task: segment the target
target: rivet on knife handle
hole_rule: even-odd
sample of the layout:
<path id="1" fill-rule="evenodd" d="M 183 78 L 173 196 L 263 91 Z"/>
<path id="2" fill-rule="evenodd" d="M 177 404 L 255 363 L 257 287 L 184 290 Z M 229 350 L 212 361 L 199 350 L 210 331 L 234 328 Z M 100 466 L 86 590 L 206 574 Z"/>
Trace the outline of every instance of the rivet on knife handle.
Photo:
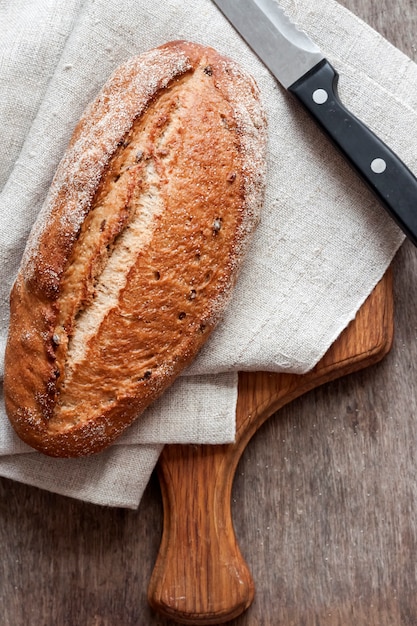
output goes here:
<path id="1" fill-rule="evenodd" d="M 324 60 L 288 88 L 297 97 L 374 193 L 400 227 L 416 246 L 417 244 L 417 179 L 400 159 L 366 126 L 345 108 L 338 98 L 337 91 L 338 74 L 328 61 Z"/>
<path id="2" fill-rule="evenodd" d="M 296 96 L 364 180 L 406 235 L 417 245 L 417 179 L 401 160 L 361 122 L 342 105 L 337 95 L 337 73 L 325 58 L 321 50 L 306 33 L 298 29 L 275 0 L 212 0 L 215 3 L 282 85 Z"/>

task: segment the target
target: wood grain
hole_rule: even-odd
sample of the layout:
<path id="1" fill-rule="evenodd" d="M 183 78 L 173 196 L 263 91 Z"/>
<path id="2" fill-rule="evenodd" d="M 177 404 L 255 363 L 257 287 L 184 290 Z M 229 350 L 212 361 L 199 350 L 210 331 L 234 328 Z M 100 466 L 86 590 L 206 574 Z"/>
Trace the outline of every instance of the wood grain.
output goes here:
<path id="1" fill-rule="evenodd" d="M 393 305 L 391 272 L 389 271 L 365 303 L 354 320 L 342 334 L 315 368 L 303 376 L 286 374 L 254 373 L 241 373 L 239 379 L 239 392 L 236 415 L 237 435 L 233 445 L 213 446 L 170 445 L 165 447 L 159 462 L 159 470 L 164 506 L 164 525 L 161 546 L 149 586 L 148 596 L 151 606 L 161 614 L 186 624 L 222 624 L 240 615 L 253 602 L 254 586 L 250 572 L 242 556 L 236 539 L 231 512 L 231 493 L 236 466 L 252 436 L 271 414 L 309 390 L 338 377 L 373 364 L 383 358 L 391 348 L 393 333 Z"/>
<path id="2" fill-rule="evenodd" d="M 251 608 L 232 621 L 229 626 L 411 626 L 417 624 L 417 480 L 417 250 L 406 242 L 394 262 L 395 335 L 392 350 L 379 364 L 321 386 L 286 404 L 257 431 L 238 464 L 232 491 L 232 510 L 236 536 L 257 588 Z M 161 540 L 162 508 L 158 482 L 154 475 L 137 512 L 103 509 L 44 492 L 4 479 L 0 480 L 0 584 L 1 624 L 5 626 L 48 625 L 125 626 L 173 626 L 174 622 L 155 613 L 148 605 L 146 592 Z M 343 4 L 363 18 L 416 61 L 415 35 L 417 31 L 417 8 L 413 0 L 343 0 Z"/>

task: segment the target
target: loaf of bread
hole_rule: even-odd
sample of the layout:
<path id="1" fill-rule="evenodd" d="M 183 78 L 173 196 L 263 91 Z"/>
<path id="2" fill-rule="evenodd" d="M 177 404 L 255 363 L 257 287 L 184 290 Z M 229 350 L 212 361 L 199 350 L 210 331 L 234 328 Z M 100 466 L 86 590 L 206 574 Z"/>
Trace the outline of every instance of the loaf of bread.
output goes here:
<path id="1" fill-rule="evenodd" d="M 8 417 L 19 436 L 32 447 L 50 456 L 73 457 L 96 453 L 109 445 L 167 388 L 195 356 L 222 315 L 251 234 L 257 222 L 263 198 L 265 168 L 266 123 L 255 81 L 234 62 L 210 48 L 178 40 L 143 54 L 118 68 L 80 119 L 56 173 L 44 206 L 30 235 L 11 297 L 11 316 L 5 363 L 4 391 Z"/>

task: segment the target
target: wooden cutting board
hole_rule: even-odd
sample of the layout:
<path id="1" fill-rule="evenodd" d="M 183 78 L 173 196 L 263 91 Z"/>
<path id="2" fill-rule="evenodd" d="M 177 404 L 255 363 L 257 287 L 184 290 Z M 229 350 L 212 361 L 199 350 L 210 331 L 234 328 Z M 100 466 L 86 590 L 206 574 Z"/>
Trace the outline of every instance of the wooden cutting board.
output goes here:
<path id="1" fill-rule="evenodd" d="M 391 271 L 389 270 L 362 307 L 354 321 L 349 325 L 315 368 L 305 375 L 258 373 L 241 373 L 239 377 L 239 391 L 237 409 L 237 435 L 235 444 L 218 446 L 198 445 L 166 445 L 161 456 L 158 469 L 163 498 L 164 514 L 163 534 L 159 552 L 148 590 L 148 602 L 156 611 L 180 623 L 191 624 L 222 624 L 240 615 L 252 603 L 255 587 L 249 569 L 241 554 L 234 531 L 231 513 L 231 490 L 237 464 L 250 439 L 263 422 L 284 405 L 317 386 L 373 364 L 382 359 L 390 349 L 393 336 L 393 304 Z"/>

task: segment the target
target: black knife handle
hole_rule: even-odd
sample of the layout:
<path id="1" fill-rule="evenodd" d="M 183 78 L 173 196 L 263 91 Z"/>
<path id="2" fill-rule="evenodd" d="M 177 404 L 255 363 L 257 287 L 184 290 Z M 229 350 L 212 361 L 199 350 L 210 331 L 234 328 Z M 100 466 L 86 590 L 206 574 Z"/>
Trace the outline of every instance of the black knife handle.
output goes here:
<path id="1" fill-rule="evenodd" d="M 341 102 L 337 93 L 338 74 L 327 60 L 323 60 L 300 79 L 289 87 L 289 91 L 295 95 L 374 193 L 395 221 L 417 247 L 417 179 L 407 167 L 370 129 L 347 110 Z"/>

